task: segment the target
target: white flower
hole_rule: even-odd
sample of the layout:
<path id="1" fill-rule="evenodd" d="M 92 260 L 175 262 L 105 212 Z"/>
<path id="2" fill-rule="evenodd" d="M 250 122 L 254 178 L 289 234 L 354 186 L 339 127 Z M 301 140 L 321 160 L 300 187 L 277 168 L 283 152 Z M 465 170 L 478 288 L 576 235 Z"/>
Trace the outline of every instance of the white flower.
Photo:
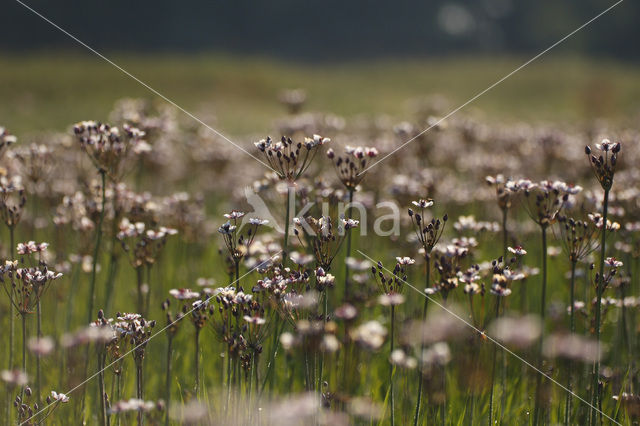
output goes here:
<path id="1" fill-rule="evenodd" d="M 613 257 L 607 257 L 605 261 L 606 265 L 613 268 L 617 268 L 623 266 L 623 262 L 617 260 Z"/>
<path id="2" fill-rule="evenodd" d="M 396 257 L 396 260 L 398 264 L 403 265 L 411 265 L 415 264 L 415 260 L 412 258 L 408 257 L 404 256 L 406 257 Z"/>
<path id="3" fill-rule="evenodd" d="M 430 199 L 420 199 L 417 201 L 412 201 L 412 203 L 413 205 L 422 209 L 430 207 L 434 205 L 434 200 Z"/>
<path id="4" fill-rule="evenodd" d="M 515 247 L 508 247 L 508 251 L 516 255 L 517 256 L 522 256 L 527 254 L 527 251 L 521 246 L 517 246 Z"/>
<path id="5" fill-rule="evenodd" d="M 54 402 L 57 402 L 66 403 L 69 401 L 69 397 L 66 395 L 62 393 L 58 393 L 54 391 L 51 391 L 51 397 Z"/>
<path id="6" fill-rule="evenodd" d="M 189 289 L 182 288 L 178 289 L 171 289 L 168 293 L 178 300 L 185 300 L 196 299 L 200 297 L 200 293 L 191 290 Z"/>

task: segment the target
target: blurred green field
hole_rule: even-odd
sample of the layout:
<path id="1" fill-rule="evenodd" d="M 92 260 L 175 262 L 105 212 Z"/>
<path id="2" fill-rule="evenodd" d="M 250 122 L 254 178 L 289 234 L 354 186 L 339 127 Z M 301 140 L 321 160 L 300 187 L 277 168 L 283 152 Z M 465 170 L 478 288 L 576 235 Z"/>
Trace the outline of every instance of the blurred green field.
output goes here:
<path id="1" fill-rule="evenodd" d="M 444 95 L 454 107 L 464 102 L 525 62 L 529 58 L 448 58 L 424 60 L 381 60 L 368 62 L 303 64 L 256 58 L 213 55 L 163 55 L 153 56 L 107 53 L 110 59 L 178 104 L 195 113 L 207 111 L 205 121 L 230 134 L 263 133 L 282 111 L 276 97 L 283 88 L 305 88 L 308 93 L 308 110 L 331 112 L 349 117 L 361 114 L 386 114 L 398 119 L 408 112 L 410 101 L 434 94 Z M 50 129 L 62 130 L 71 123 L 84 119 L 105 120 L 116 99 L 124 97 L 156 97 L 144 87 L 90 52 L 25 55 L 0 55 L 0 117 L 4 126 L 19 134 Z M 569 120 L 582 122 L 594 118 L 627 118 L 636 116 L 640 110 L 640 67 L 592 59 L 564 58 L 548 55 L 531 64 L 476 101 L 465 109 L 481 111 L 485 116 L 519 120 Z M 215 114 L 216 122 L 210 123 L 211 113 Z"/>

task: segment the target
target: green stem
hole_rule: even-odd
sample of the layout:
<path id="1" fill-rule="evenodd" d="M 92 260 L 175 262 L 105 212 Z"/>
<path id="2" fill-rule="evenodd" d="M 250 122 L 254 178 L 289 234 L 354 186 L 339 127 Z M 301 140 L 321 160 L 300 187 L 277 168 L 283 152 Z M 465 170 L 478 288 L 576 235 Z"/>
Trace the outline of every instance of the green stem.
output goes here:
<path id="1" fill-rule="evenodd" d="M 501 359 L 501 396 L 500 417 L 500 421 L 502 421 L 506 404 L 506 399 L 507 395 L 506 390 L 507 361 L 505 351 L 500 351 Z M 503 237 L 503 262 L 506 267 L 508 264 L 507 258 L 508 254 L 508 230 L 507 226 L 508 214 L 508 209 L 504 208 L 502 211 L 503 215 L 502 219 Z M 503 311 L 507 310 L 508 299 L 505 299 L 502 309 Z M 499 314 L 497 312 L 496 318 Z"/>
<path id="2" fill-rule="evenodd" d="M 496 370 L 497 345 L 493 345 L 492 368 L 492 374 L 490 390 L 489 409 L 489 426 L 493 425 L 494 395 L 494 389 Z M 497 295 L 496 302 L 496 309 L 495 316 L 496 320 L 499 316 L 500 310 L 500 305 L 501 297 Z"/>
<path id="3" fill-rule="evenodd" d="M 605 189 L 604 193 L 602 225 L 600 251 L 599 279 L 596 285 L 596 291 L 597 299 L 596 303 L 595 322 L 596 340 L 600 346 L 601 308 L 601 301 L 604 288 L 603 282 L 604 276 L 604 267 L 606 252 L 606 229 L 608 209 L 609 190 Z M 600 360 L 598 359 L 594 364 L 593 370 L 592 395 L 592 406 L 590 418 L 590 424 L 595 424 L 597 415 L 596 408 L 598 405 L 598 391 Z"/>
<path id="4" fill-rule="evenodd" d="M 148 263 L 146 268 L 147 272 L 147 277 L 146 281 L 147 287 L 147 291 L 145 297 L 145 304 L 143 317 L 148 317 L 149 312 L 150 308 L 151 290 L 151 276 L 153 263 Z"/>
<path id="5" fill-rule="evenodd" d="M 288 182 L 287 191 L 286 203 L 285 208 L 286 208 L 285 217 L 285 229 L 283 245 L 282 260 L 282 264 L 286 267 L 288 257 L 288 253 L 289 231 L 290 225 L 291 203 L 294 203 L 292 196 L 295 192 L 295 187 L 293 187 L 293 184 Z"/>
<path id="6" fill-rule="evenodd" d="M 102 227 L 105 215 L 106 191 L 106 176 L 105 171 L 101 170 L 100 172 L 102 187 L 101 210 L 98 225 L 96 229 L 96 243 L 94 249 L 92 263 L 92 269 L 89 290 L 88 310 L 86 323 L 90 324 L 93 318 L 93 311 L 95 296 L 95 289 L 98 259 L 102 236 Z"/>
<path id="7" fill-rule="evenodd" d="M 99 375 L 98 374 L 99 382 L 99 390 L 100 412 L 100 423 L 102 426 L 106 426 L 107 422 L 106 405 L 105 397 L 106 397 L 105 389 L 104 372 L 103 370 L 104 368 L 106 356 L 106 348 L 102 347 L 99 352 L 98 357 L 99 357 L 98 361 Z"/>
<path id="8" fill-rule="evenodd" d="M 421 343 L 421 347 L 419 355 L 419 359 L 417 371 L 418 385 L 418 389 L 416 405 L 414 413 L 413 425 L 417 426 L 420 418 L 421 403 L 422 397 L 423 382 L 422 357 L 424 350 L 424 343 Z M 425 255 L 426 267 L 425 289 L 430 288 L 430 255 Z M 426 320 L 427 310 L 429 298 L 425 295 L 422 314 L 422 328 Z"/>
<path id="9" fill-rule="evenodd" d="M 541 249 L 542 261 L 542 278 L 541 301 L 541 308 L 540 312 L 541 322 L 541 333 L 539 342 L 537 368 L 541 371 L 543 362 L 542 351 L 542 345 L 544 337 L 546 305 L 547 264 L 547 249 L 546 226 L 541 226 L 542 240 L 542 245 Z M 542 374 L 538 374 L 536 378 L 536 388 L 533 421 L 533 425 L 537 426 L 539 419 L 541 399 Z"/>
<path id="10" fill-rule="evenodd" d="M 136 267 L 137 287 L 137 312 L 141 314 L 143 313 L 144 304 L 143 300 L 143 283 L 144 279 L 143 276 L 143 272 L 142 266 Z"/>
<path id="11" fill-rule="evenodd" d="M 22 312 L 21 316 L 22 326 L 22 369 L 23 373 L 27 374 L 26 361 L 26 352 L 27 354 L 26 347 L 27 340 L 26 321 L 26 314 Z"/>
<path id="12" fill-rule="evenodd" d="M 102 236 L 102 230 L 105 214 L 106 192 L 106 172 L 102 168 L 99 172 L 101 177 L 101 208 L 99 220 L 96 230 L 96 241 L 93 254 L 92 265 L 92 269 L 89 288 L 88 306 L 86 324 L 90 324 L 93 317 L 93 313 L 95 294 L 95 289 L 98 259 Z M 88 374 L 89 360 L 89 345 L 86 345 L 85 356 L 84 377 L 86 378 Z M 81 400 L 82 414 L 82 418 L 84 421 L 84 413 L 86 393 L 86 385 L 83 389 Z"/>
<path id="13" fill-rule="evenodd" d="M 345 263 L 345 274 L 344 281 L 345 301 L 349 301 L 350 296 L 349 269 L 347 261 Z M 351 219 L 351 205 L 353 201 L 354 191 L 353 189 L 349 189 L 349 201 L 348 208 L 345 213 L 347 218 Z M 347 243 L 346 248 L 345 259 L 349 257 L 351 252 L 352 232 L 347 232 Z"/>
<path id="14" fill-rule="evenodd" d="M 171 371 L 172 363 L 171 365 L 173 336 L 168 333 L 167 356 L 166 370 L 165 391 L 165 426 L 169 425 L 170 414 L 171 394 Z"/>
<path id="15" fill-rule="evenodd" d="M 10 335 L 9 348 L 9 353 L 8 370 L 11 371 L 14 369 L 14 360 L 15 338 L 15 318 L 16 312 L 12 301 L 9 302 L 9 331 Z M 11 260 L 14 260 L 15 253 L 14 252 L 15 248 L 14 233 L 14 226 L 9 226 L 10 240 L 10 246 Z M 11 417 L 12 399 L 10 393 L 7 391 L 7 405 L 6 412 L 7 424 L 11 424 Z M 15 293 L 14 286 L 14 278 L 12 273 L 11 281 L 12 281 L 11 292 L 12 298 Z"/>
<path id="16" fill-rule="evenodd" d="M 199 365 L 199 342 L 200 328 L 196 328 L 195 333 L 195 386 L 194 386 L 196 398 L 197 400 L 199 397 L 200 374 Z"/>
<path id="17" fill-rule="evenodd" d="M 136 360 L 136 382 L 137 398 L 141 400 L 145 399 L 144 398 L 143 393 L 143 361 L 143 359 Z M 144 421 L 144 415 L 142 410 L 139 410 L 137 415 L 138 425 L 143 425 Z"/>
<path id="18" fill-rule="evenodd" d="M 567 387 L 568 391 L 566 395 L 564 424 L 569 425 L 571 420 L 572 400 L 572 370 L 573 364 L 571 360 L 568 360 L 567 377 Z M 575 282 L 576 260 L 572 259 L 571 262 L 570 291 L 570 330 L 571 334 L 575 333 L 575 319 L 574 315 L 575 295 Z"/>
<path id="19" fill-rule="evenodd" d="M 36 353 L 36 400 L 39 406 L 43 406 L 40 399 L 41 391 L 41 370 L 40 355 Z M 36 306 L 37 326 L 37 338 L 40 339 L 42 338 L 41 323 L 41 303 L 39 299 Z"/>
<path id="20" fill-rule="evenodd" d="M 395 426 L 395 412 L 394 389 L 394 365 L 391 363 L 389 363 L 389 372 L 390 394 L 390 410 L 391 426 Z M 390 344 L 390 356 L 394 349 L 394 340 L 395 332 L 394 334 L 395 324 L 395 307 L 393 304 L 391 307 L 391 321 Z"/>

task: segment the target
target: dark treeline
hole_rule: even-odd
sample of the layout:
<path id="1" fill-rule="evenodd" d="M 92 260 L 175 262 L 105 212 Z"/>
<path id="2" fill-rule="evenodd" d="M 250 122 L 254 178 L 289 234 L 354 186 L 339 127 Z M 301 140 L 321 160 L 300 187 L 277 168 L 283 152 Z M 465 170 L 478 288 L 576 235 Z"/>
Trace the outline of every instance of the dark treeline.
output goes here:
<path id="1" fill-rule="evenodd" d="M 616 0 L 433 0 L 429 1 L 397 0 L 386 2 L 358 0 L 332 0 L 316 1 L 282 0 L 261 1 L 249 0 L 186 0 L 180 1 L 154 0 L 67 0 L 60 2 L 41 0 L 22 0 L 93 47 L 119 50 L 184 51 L 218 51 L 322 60 L 383 56 L 424 56 L 449 53 L 490 52 L 529 53 L 545 48 L 613 4 Z M 575 36 L 569 43 L 572 51 L 637 60 L 640 54 L 634 43 L 640 39 L 640 28 L 634 20 L 640 16 L 640 1 L 627 0 Z M 13 0 L 4 0 L 0 12 L 0 48 L 15 51 L 73 46 L 72 41 Z"/>

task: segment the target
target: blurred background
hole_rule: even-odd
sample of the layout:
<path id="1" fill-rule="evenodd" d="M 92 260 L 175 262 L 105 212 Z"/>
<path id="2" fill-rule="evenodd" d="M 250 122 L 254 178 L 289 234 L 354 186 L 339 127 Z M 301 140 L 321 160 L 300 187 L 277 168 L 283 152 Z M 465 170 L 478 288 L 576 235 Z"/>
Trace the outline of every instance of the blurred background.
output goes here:
<path id="1" fill-rule="evenodd" d="M 39 0 L 23 1 L 185 108 L 197 110 L 209 122 L 233 133 L 264 133 L 281 109 L 277 97 L 284 88 L 305 88 L 308 108 L 352 117 L 361 114 L 386 114 L 400 118 L 414 101 L 426 96 L 439 95 L 456 107 L 616 2 L 607 0 L 527 1 L 501 0 L 455 0 L 373 2 L 360 0 L 315 2 L 311 1 L 275 0 L 267 2 L 190 0 L 181 2 L 69 0 L 55 3 Z M 627 0 L 472 105 L 487 114 L 507 119 L 542 120 L 584 120 L 633 116 L 639 110 L 640 81 L 637 65 L 640 53 L 633 41 L 640 39 L 640 28 L 634 20 L 640 15 L 640 2 Z M 92 118 L 104 120 L 118 97 L 155 97 L 148 91 L 18 3 L 10 0 L 1 5 L 0 46 L 0 116 L 4 125 L 15 132 L 60 129 L 75 121 Z"/>

